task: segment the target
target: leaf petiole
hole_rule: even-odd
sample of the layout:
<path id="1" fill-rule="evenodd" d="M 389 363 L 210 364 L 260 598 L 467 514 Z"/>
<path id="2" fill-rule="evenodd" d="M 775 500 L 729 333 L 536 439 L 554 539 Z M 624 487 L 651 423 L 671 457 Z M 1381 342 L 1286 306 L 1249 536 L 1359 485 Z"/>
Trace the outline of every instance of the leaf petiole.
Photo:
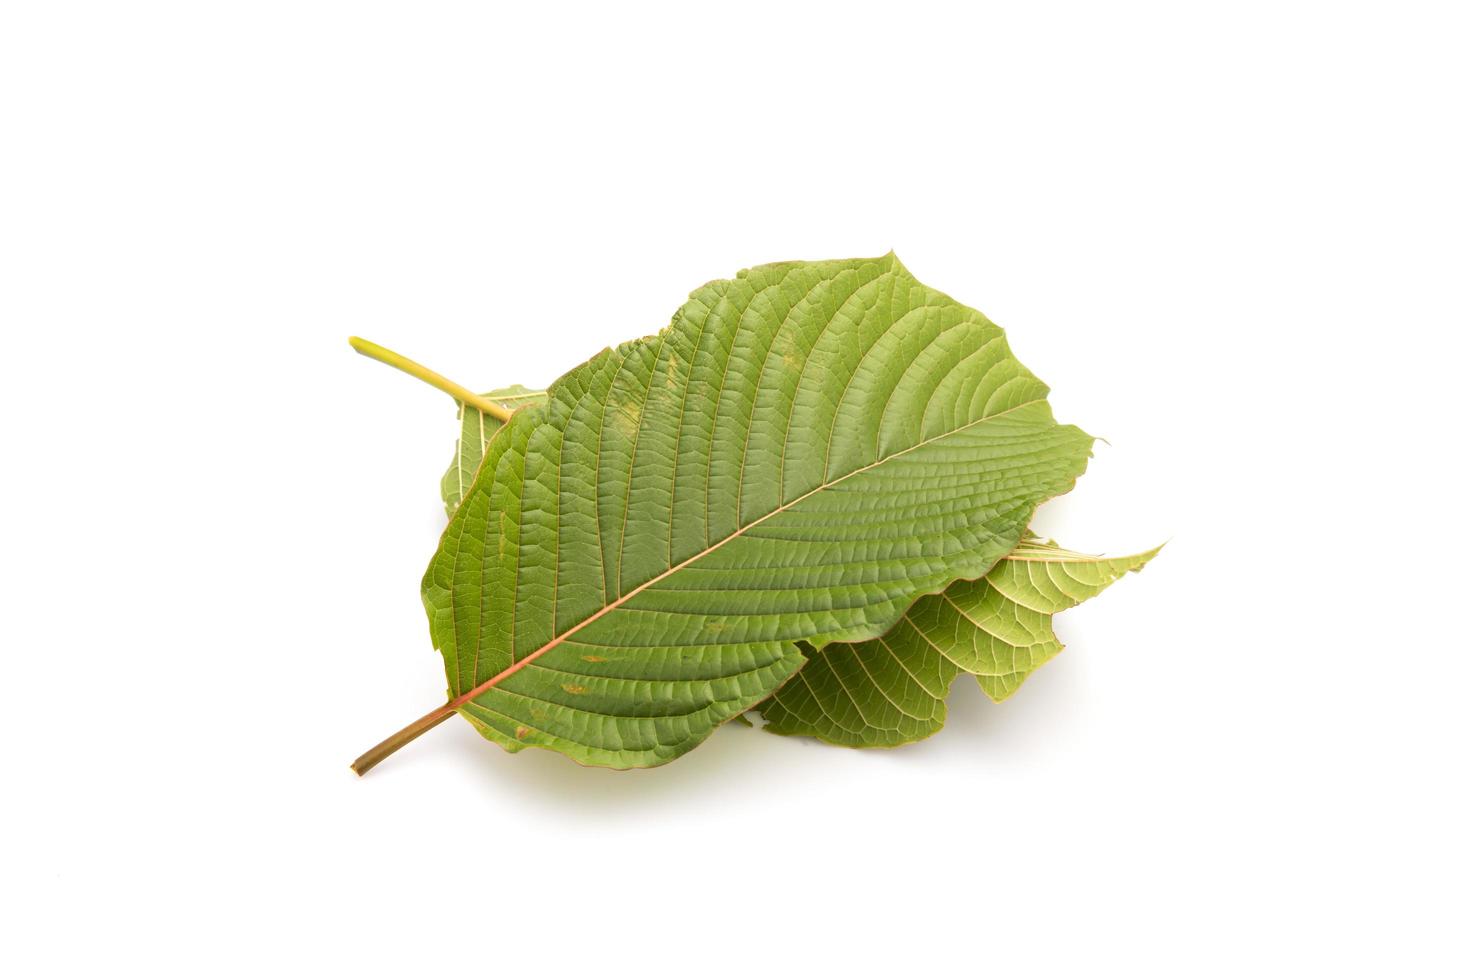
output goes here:
<path id="1" fill-rule="evenodd" d="M 460 403 L 468 405 L 503 422 L 509 421 L 512 410 L 471 391 L 424 366 L 382 346 L 355 336 L 349 338 L 349 343 L 358 353 L 398 369 L 448 394 Z"/>
<path id="2" fill-rule="evenodd" d="M 455 713 L 455 704 L 451 702 L 437 708 L 379 743 L 364 753 L 351 764 L 351 768 L 358 776 L 362 776 L 373 767 L 404 746 L 450 717 Z"/>

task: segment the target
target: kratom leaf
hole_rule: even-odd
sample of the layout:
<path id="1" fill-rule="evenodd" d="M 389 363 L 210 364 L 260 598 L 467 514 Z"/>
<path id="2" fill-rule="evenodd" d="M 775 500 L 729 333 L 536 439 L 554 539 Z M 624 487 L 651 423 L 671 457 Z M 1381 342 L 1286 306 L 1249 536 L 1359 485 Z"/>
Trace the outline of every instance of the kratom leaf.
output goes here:
<path id="1" fill-rule="evenodd" d="M 1004 657 L 1010 664 L 1029 664 L 1025 671 L 977 673 L 981 687 L 997 702 L 1011 694 L 1028 673 L 1062 649 L 1041 612 L 1056 612 L 1099 592 L 1107 583 L 1098 584 L 1091 594 L 1072 596 L 1057 593 L 1054 585 L 1047 579 L 1048 594 L 1035 593 L 1035 587 L 1026 583 L 1035 611 L 1014 608 L 1014 603 L 991 588 L 995 616 L 988 617 L 991 632 L 975 637 L 1003 655 L 990 658 L 995 665 Z M 451 515 L 477 470 L 486 445 L 502 424 L 501 420 L 459 402 L 460 432 L 455 458 L 440 484 L 447 512 Z M 860 676 L 838 691 L 835 676 L 858 665 L 853 646 L 837 643 L 811 658 L 803 669 L 812 672 L 816 684 L 831 688 L 843 710 L 858 708 L 846 690 L 882 695 L 883 691 Z M 1046 547 L 1056 558 L 1070 557 L 1090 568 L 1133 559 L 1108 560 L 1064 551 L 1051 542 L 1044 542 L 1027 531 L 1018 546 L 1024 557 Z M 483 395 L 508 407 L 545 403 L 546 393 L 515 386 Z M 850 744 L 875 746 L 897 744 L 894 738 L 910 741 L 900 730 L 865 727 Z M 937 731 L 943 722 L 944 705 L 941 697 L 934 705 L 912 705 L 934 724 L 920 738 Z M 786 718 L 775 694 L 753 710 L 770 710 L 774 718 Z M 1036 565 L 1009 565 L 1004 559 L 990 570 L 989 576 L 1005 575 L 1007 569 L 1032 570 Z M 958 669 L 949 664 L 942 676 L 930 678 L 947 692 Z M 973 583 L 957 582 L 948 591 L 951 600 L 971 592 Z M 903 620 L 889 634 L 875 642 L 902 646 L 902 640 L 892 635 L 907 628 Z M 799 685 L 788 684 L 783 688 L 792 702 L 800 698 Z M 1006 647 L 1002 637 L 1022 633 L 1018 646 Z M 911 677 L 923 673 L 923 663 L 909 664 Z M 741 713 L 730 720 L 748 727 L 752 723 Z M 958 622 L 959 630 L 981 631 L 980 627 Z M 1141 560 L 1134 570 L 1152 556 L 1152 552 L 1132 558 Z M 794 734 L 773 726 L 777 734 Z M 918 599 L 919 607 L 934 597 Z"/>
<path id="2" fill-rule="evenodd" d="M 457 710 L 488 738 L 513 752 L 529 745 L 556 749 L 583 763 L 623 768 L 664 763 L 696 746 L 718 725 L 769 696 L 805 662 L 797 643 L 861 642 L 887 632 L 919 596 L 983 574 L 1017 544 L 1037 503 L 1070 488 L 1090 456 L 1091 436 L 1053 421 L 1043 384 L 1015 361 L 999 328 L 977 312 L 919 283 L 891 255 L 878 259 L 762 266 L 697 289 L 662 333 L 603 352 L 554 383 L 545 406 L 523 408 L 491 439 L 477 477 L 454 513 L 423 583 L 433 639 L 445 660 L 451 700 L 360 758 L 358 772 Z"/>
<path id="3" fill-rule="evenodd" d="M 1029 673 L 1063 648 L 1050 628 L 1049 615 L 1097 594 L 1123 572 L 1139 569 L 1156 551 L 1114 560 L 1065 551 L 1051 542 L 1041 540 L 1027 530 L 1016 548 L 1021 553 L 1015 564 L 1002 559 L 986 577 L 1030 575 L 1047 566 L 1037 564 L 1036 555 L 1045 554 L 1056 561 L 1047 574 L 1062 574 L 1070 561 L 1084 577 L 1113 574 L 1108 580 L 1068 584 L 1071 593 L 1061 592 L 1051 577 L 1036 580 L 1044 592 L 1029 577 L 1009 583 L 1007 590 L 1028 596 L 1029 609 L 1016 603 L 991 586 L 977 614 L 986 614 L 984 626 L 956 621 L 955 639 L 962 633 L 975 632 L 970 642 L 989 644 L 991 670 L 975 672 L 981 687 L 997 703 L 1012 694 Z M 451 515 L 477 470 L 486 445 L 502 424 L 501 420 L 459 402 L 460 433 L 454 458 L 440 485 L 447 512 Z M 834 644 L 812 658 L 804 669 L 836 691 L 836 676 L 844 663 L 849 668 L 859 664 L 850 645 Z M 547 393 L 515 386 L 483 394 L 509 408 L 545 403 Z M 857 744 L 888 745 L 896 732 L 865 727 Z M 947 592 L 950 602 L 975 593 L 974 583 L 957 581 Z M 944 708 L 942 699 L 923 717 L 938 721 L 926 735 L 941 728 Z M 878 642 L 903 647 L 902 640 L 893 635 L 908 628 L 904 620 Z M 770 709 L 774 717 L 785 717 L 774 695 L 754 710 Z M 946 676 L 931 678 L 947 691 L 958 669 L 951 663 Z M 836 694 L 844 710 L 857 705 L 843 691 Z M 788 701 L 795 697 L 799 686 L 786 685 Z M 749 726 L 750 722 L 742 713 L 731 720 Z M 936 597 L 923 597 L 915 605 L 921 608 Z M 777 734 L 792 734 L 773 726 Z M 921 713 L 932 706 L 918 705 Z M 1014 667 L 1002 670 L 1002 662 Z M 871 693 L 884 693 L 873 686 Z M 1007 645 L 1007 636 L 1017 642 Z"/>
<path id="4" fill-rule="evenodd" d="M 503 423 L 498 419 L 472 406 L 459 402 L 460 435 L 456 443 L 455 454 L 441 481 L 441 495 L 445 504 L 447 514 L 452 515 L 472 482 L 480 464 L 486 444 Z M 483 394 L 485 398 L 512 410 L 530 404 L 545 404 L 546 391 L 533 391 L 519 384 Z"/>
<path id="5" fill-rule="evenodd" d="M 1052 631 L 1052 615 L 1096 595 L 1127 572 L 1140 570 L 1160 549 L 1120 558 L 1104 558 L 1067 551 L 1050 542 L 1027 540 L 979 580 L 956 582 L 941 594 L 922 597 L 886 635 L 867 642 L 830 644 L 818 651 L 806 650 L 808 662 L 796 677 L 760 706 L 768 731 L 786 735 L 807 735 L 836 744 L 861 747 L 900 745 L 934 735 L 946 721 L 945 699 L 957 674 L 974 674 L 985 693 L 998 702 L 1013 693 L 1029 674 L 1064 648 Z"/>

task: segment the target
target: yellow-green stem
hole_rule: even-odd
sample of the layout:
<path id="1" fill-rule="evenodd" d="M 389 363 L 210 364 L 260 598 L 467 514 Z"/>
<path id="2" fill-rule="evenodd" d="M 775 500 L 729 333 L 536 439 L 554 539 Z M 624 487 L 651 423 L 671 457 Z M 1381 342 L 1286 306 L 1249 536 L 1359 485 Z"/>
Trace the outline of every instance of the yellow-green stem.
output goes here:
<path id="1" fill-rule="evenodd" d="M 353 349 L 363 355 L 398 369 L 448 394 L 456 400 L 504 422 L 509 420 L 512 411 L 452 381 L 422 365 L 375 343 L 358 337 L 350 337 L 349 342 Z"/>

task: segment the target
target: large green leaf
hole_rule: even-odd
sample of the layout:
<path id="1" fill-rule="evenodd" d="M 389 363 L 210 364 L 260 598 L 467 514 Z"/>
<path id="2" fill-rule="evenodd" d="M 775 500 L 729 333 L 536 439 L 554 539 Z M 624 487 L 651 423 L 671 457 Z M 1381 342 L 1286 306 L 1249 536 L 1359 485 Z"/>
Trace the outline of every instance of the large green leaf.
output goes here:
<path id="1" fill-rule="evenodd" d="M 944 698 L 956 674 L 970 666 L 982 689 L 997 703 L 1015 691 L 1028 674 L 1064 648 L 1051 629 L 1050 615 L 1096 595 L 1125 572 L 1139 570 L 1158 550 L 1116 560 L 1071 552 L 1035 538 L 1028 531 L 1012 556 L 996 564 L 986 576 L 991 582 L 955 582 L 942 597 L 924 596 L 888 634 L 864 645 L 869 656 L 877 652 L 878 665 L 863 662 L 864 650 L 849 644 L 832 644 L 808 658 L 806 683 L 787 685 L 757 708 L 770 716 L 769 730 L 778 734 L 809 734 L 842 744 L 858 746 L 893 746 L 928 736 L 944 725 Z M 503 423 L 496 418 L 460 402 L 461 431 L 454 460 L 440 484 L 447 511 L 451 514 L 477 471 L 486 444 Z M 545 403 L 546 393 L 515 386 L 483 395 L 510 408 Z M 935 639 L 915 647 L 910 619 L 932 609 L 941 625 Z M 891 658 L 897 660 L 904 673 L 886 675 L 901 683 L 884 685 L 880 679 Z M 889 719 L 888 726 L 869 725 L 861 720 L 868 713 Z M 996 587 L 995 582 L 1027 602 L 1020 604 Z M 933 658 L 932 650 L 951 651 L 949 658 Z M 962 645 L 972 651 L 966 655 L 955 652 Z M 731 719 L 749 725 L 743 714 Z"/>
<path id="2" fill-rule="evenodd" d="M 661 764 L 691 749 L 721 723 L 769 696 L 805 662 L 797 643 L 860 642 L 886 633 L 919 596 L 983 574 L 1017 544 L 1037 503 L 1069 488 L 1085 467 L 1092 439 L 1074 427 L 1054 423 L 1043 384 L 1014 360 L 1000 330 L 982 315 L 919 283 L 890 255 L 878 259 L 762 266 L 697 289 L 662 333 L 603 352 L 552 385 L 545 405 L 520 409 L 489 443 L 477 477 L 453 516 L 423 582 L 433 641 L 444 657 L 453 709 L 507 750 L 533 745 L 560 750 L 580 762 L 621 768 Z"/>
<path id="3" fill-rule="evenodd" d="M 475 407 L 458 402 L 460 434 L 456 444 L 454 457 L 441 480 L 441 494 L 448 514 L 452 515 L 472 482 L 482 460 L 485 446 L 503 423 L 498 419 Z M 502 406 L 513 410 L 527 405 L 545 404 L 546 391 L 533 391 L 520 385 L 514 386 L 485 393 L 484 397 Z"/>
<path id="4" fill-rule="evenodd" d="M 984 692 L 997 702 L 1012 694 L 1032 671 L 1063 650 L 1052 629 L 1052 615 L 1094 596 L 1127 572 L 1140 570 L 1159 550 L 1112 559 L 1069 552 L 1052 543 L 1027 540 L 979 580 L 956 582 L 941 594 L 922 597 L 885 636 L 859 644 L 837 643 L 807 653 L 808 661 L 797 677 L 760 706 L 768 731 L 788 735 L 809 735 L 831 743 L 859 747 L 899 745 L 925 738 L 943 727 L 946 715 L 945 700 L 955 677 L 961 673 L 975 674 Z"/>

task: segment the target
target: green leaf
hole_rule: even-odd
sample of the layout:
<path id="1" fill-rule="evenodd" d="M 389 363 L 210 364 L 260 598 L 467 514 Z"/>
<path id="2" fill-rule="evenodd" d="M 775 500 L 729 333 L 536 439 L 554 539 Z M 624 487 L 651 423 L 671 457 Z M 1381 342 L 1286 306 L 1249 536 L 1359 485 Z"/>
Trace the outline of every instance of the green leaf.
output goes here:
<path id="1" fill-rule="evenodd" d="M 472 406 L 459 402 L 460 435 L 456 443 L 455 454 L 441 481 L 441 495 L 445 504 L 447 514 L 452 515 L 472 482 L 483 457 L 484 447 L 503 423 L 498 419 Z M 485 393 L 483 397 L 512 410 L 523 406 L 545 404 L 546 391 L 533 391 L 520 385 Z"/>
<path id="2" fill-rule="evenodd" d="M 1028 674 L 1064 648 L 1051 630 L 1050 615 L 1095 595 L 1126 571 L 1138 571 L 1158 550 L 1114 560 L 1069 552 L 1026 531 L 1012 561 L 1002 559 L 986 576 L 1004 586 L 1004 593 L 991 584 L 983 591 L 971 582 L 956 582 L 947 592 L 947 602 L 973 606 L 967 612 L 978 621 L 959 621 L 932 597 L 921 598 L 907 616 L 922 615 L 928 604 L 937 606 L 945 621 L 955 627 L 938 631 L 954 647 L 961 640 L 988 653 L 985 665 L 974 672 L 982 689 L 997 703 L 1012 694 Z M 960 668 L 953 661 L 967 659 L 957 654 L 949 660 L 925 655 L 935 646 L 904 644 L 908 624 L 902 620 L 890 633 L 868 645 L 871 651 L 882 651 L 877 669 L 881 672 L 894 647 L 907 655 L 898 657 L 908 676 L 895 689 L 887 690 L 870 678 L 874 668 L 852 644 L 833 644 L 808 659 L 806 684 L 788 684 L 760 706 L 776 734 L 813 734 L 844 745 L 889 746 L 926 737 L 942 727 L 945 709 L 943 699 Z M 441 484 L 446 509 L 451 515 L 479 467 L 485 446 L 503 422 L 460 402 L 461 432 L 454 459 Z M 546 393 L 515 386 L 483 395 L 508 407 L 545 403 Z M 851 721 L 876 705 L 895 726 L 882 728 L 862 724 L 855 730 L 832 727 L 831 710 Z M 908 693 L 908 716 L 886 708 Z M 751 724 L 743 713 L 730 720 L 750 728 Z M 804 710 L 813 721 L 804 723 L 792 710 Z M 1026 600 L 1024 605 L 1006 597 L 1006 592 Z M 916 691 L 906 680 L 925 681 Z M 936 688 L 943 692 L 936 697 L 928 692 Z"/>
<path id="3" fill-rule="evenodd" d="M 895 746 L 928 737 L 944 726 L 945 700 L 954 678 L 961 673 L 974 674 L 984 692 L 997 702 L 1011 695 L 1030 673 L 1064 649 L 1052 631 L 1052 615 L 1096 595 L 1127 572 L 1140 570 L 1160 549 L 1120 558 L 1104 558 L 1067 551 L 1050 542 L 1027 540 L 979 580 L 954 583 L 941 594 L 922 597 L 886 635 L 867 642 L 830 644 L 818 651 L 807 650 L 808 662 L 796 678 L 760 706 L 768 731 L 785 735 L 807 735 L 835 744 L 860 747 Z"/>
<path id="4" fill-rule="evenodd" d="M 362 757 L 360 772 L 455 710 L 509 751 L 535 745 L 561 751 L 581 763 L 621 768 L 662 764 L 692 749 L 720 724 L 765 699 L 805 663 L 798 643 L 860 642 L 886 633 L 920 594 L 938 592 L 957 578 L 978 578 L 1016 546 L 1038 502 L 1070 489 L 1090 454 L 1091 436 L 1053 421 L 1044 385 L 1014 359 L 999 328 L 977 312 L 919 283 L 892 257 L 762 266 L 697 289 L 662 333 L 603 352 L 554 383 L 544 406 L 523 408 L 491 439 L 476 478 L 452 517 L 422 586 L 434 643 L 444 656 L 451 701 Z"/>

